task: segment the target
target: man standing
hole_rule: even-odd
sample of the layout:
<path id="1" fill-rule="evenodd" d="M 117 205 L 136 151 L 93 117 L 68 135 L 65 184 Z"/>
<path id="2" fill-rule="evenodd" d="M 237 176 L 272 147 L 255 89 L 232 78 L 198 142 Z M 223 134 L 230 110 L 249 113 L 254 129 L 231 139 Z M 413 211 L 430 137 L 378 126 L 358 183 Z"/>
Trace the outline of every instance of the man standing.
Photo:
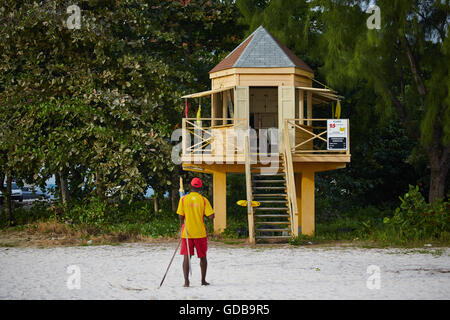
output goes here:
<path id="1" fill-rule="evenodd" d="M 193 178 L 191 182 L 191 192 L 180 199 L 177 211 L 180 219 L 183 222 L 181 250 L 179 254 L 184 255 L 183 268 L 185 283 L 184 287 L 189 287 L 189 261 L 194 252 L 194 246 L 196 250 L 198 258 L 200 258 L 201 276 L 201 285 L 210 285 L 206 282 L 207 260 L 206 256 L 207 250 L 207 239 L 206 228 L 204 222 L 204 217 L 206 216 L 211 219 L 214 219 L 214 212 L 209 201 L 204 197 L 200 193 L 202 189 L 202 180 L 198 178 Z M 189 258 L 188 255 L 188 244 L 189 246 Z M 187 235 L 187 242 L 186 239 L 186 233 Z"/>

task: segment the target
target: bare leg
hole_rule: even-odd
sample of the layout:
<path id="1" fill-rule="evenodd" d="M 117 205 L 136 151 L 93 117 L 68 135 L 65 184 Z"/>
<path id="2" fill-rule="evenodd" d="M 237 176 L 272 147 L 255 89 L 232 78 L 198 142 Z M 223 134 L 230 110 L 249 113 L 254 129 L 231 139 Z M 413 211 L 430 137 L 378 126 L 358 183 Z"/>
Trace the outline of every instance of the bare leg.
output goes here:
<path id="1" fill-rule="evenodd" d="M 207 260 L 206 256 L 201 258 L 200 259 L 201 274 L 202 280 L 202 285 L 209 285 L 208 281 L 207 283 L 206 280 L 207 264 Z"/>
<path id="2" fill-rule="evenodd" d="M 185 281 L 184 287 L 189 287 L 190 284 L 189 279 L 189 261 L 190 257 L 188 255 L 184 255 L 183 268 L 183 270 Z"/>

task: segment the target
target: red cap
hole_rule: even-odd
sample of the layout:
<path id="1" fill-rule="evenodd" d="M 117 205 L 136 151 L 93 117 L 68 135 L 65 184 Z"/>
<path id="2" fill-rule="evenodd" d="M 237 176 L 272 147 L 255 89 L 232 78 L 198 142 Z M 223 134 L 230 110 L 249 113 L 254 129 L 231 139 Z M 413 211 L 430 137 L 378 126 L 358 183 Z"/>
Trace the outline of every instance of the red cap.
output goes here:
<path id="1" fill-rule="evenodd" d="M 191 182 L 191 185 L 196 188 L 201 188 L 202 186 L 202 180 L 198 178 L 193 178 Z"/>

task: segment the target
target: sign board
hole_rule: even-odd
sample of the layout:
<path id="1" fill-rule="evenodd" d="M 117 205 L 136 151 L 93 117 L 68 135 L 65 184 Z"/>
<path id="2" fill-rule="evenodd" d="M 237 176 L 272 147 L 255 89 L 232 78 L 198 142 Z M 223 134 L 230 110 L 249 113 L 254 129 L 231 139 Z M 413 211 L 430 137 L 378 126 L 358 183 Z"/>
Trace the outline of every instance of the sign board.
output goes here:
<path id="1" fill-rule="evenodd" d="M 348 120 L 346 119 L 327 119 L 327 150 L 347 150 Z"/>

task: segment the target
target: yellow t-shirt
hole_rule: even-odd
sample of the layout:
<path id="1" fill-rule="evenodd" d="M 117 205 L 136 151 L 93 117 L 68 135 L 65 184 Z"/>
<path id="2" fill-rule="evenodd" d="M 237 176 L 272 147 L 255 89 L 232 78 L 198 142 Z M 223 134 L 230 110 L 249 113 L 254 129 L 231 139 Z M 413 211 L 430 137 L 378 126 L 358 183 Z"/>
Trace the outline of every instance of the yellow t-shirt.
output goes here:
<path id="1" fill-rule="evenodd" d="M 202 238 L 206 237 L 206 228 L 204 222 L 204 216 L 211 216 L 214 212 L 209 201 L 204 197 L 198 193 L 192 192 L 180 199 L 177 211 L 177 215 L 178 214 L 185 217 L 185 224 L 187 224 L 188 238 Z M 186 239 L 186 232 L 183 224 L 182 233 L 182 237 Z"/>

